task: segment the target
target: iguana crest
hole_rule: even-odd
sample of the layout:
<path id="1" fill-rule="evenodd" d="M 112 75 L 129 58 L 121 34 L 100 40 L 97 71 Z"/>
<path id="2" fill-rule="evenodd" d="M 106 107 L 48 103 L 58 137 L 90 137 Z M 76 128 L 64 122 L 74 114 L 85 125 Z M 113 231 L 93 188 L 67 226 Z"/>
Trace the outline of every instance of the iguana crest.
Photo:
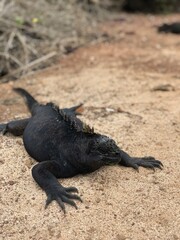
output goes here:
<path id="1" fill-rule="evenodd" d="M 83 122 L 79 119 L 73 116 L 67 114 L 61 109 L 58 110 L 58 111 L 61 118 L 63 118 L 64 121 L 69 125 L 71 129 L 75 129 L 77 132 L 81 132 L 91 134 L 95 133 L 94 132 L 94 128 L 91 128 L 90 126 Z"/>
<path id="2" fill-rule="evenodd" d="M 62 121 L 62 119 L 69 125 L 71 129 L 75 129 L 77 132 L 81 132 L 89 134 L 94 134 L 94 128 L 91 128 L 90 126 L 83 122 L 79 119 L 71 115 L 68 115 L 65 111 L 61 109 L 56 105 L 54 103 L 50 102 L 51 103 L 46 104 L 52 107 L 57 113 L 58 111 L 59 116 L 61 119 Z"/>

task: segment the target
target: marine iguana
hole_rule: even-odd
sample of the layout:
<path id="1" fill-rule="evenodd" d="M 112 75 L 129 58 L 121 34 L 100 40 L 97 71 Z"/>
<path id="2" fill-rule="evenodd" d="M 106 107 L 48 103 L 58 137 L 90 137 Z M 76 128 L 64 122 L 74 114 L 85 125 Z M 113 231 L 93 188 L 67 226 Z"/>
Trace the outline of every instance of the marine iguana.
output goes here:
<path id="1" fill-rule="evenodd" d="M 46 207 L 55 199 L 65 214 L 65 203 L 69 204 L 77 208 L 77 206 L 74 200 L 82 201 L 80 197 L 76 194 L 79 191 L 74 187 L 64 187 L 58 182 L 57 178 L 65 178 L 72 177 L 78 174 L 83 174 L 92 172 L 105 165 L 113 165 L 115 164 L 133 168 L 138 170 L 139 166 L 147 168 L 158 168 L 162 169 L 163 164 L 158 160 L 153 157 L 144 157 L 140 158 L 136 157 L 131 157 L 125 152 L 118 147 L 115 141 L 106 136 L 94 132 L 94 129 L 83 123 L 80 119 L 76 117 L 82 104 L 69 108 L 60 109 L 60 108 L 51 102 L 44 105 L 40 104 L 25 90 L 21 88 L 15 88 L 14 90 L 25 98 L 28 107 L 32 116 L 28 118 L 20 120 L 12 121 L 8 123 L 0 124 L 0 130 L 4 135 L 8 132 L 16 136 L 23 135 L 23 140 L 25 148 L 30 156 L 39 162 L 32 169 L 32 176 L 39 186 L 46 192 L 47 198 L 45 206 Z"/>
<path id="2" fill-rule="evenodd" d="M 169 24 L 165 23 L 158 27 L 158 32 L 172 33 L 176 34 L 180 34 L 180 22 L 173 22 L 175 23 L 171 23 Z"/>

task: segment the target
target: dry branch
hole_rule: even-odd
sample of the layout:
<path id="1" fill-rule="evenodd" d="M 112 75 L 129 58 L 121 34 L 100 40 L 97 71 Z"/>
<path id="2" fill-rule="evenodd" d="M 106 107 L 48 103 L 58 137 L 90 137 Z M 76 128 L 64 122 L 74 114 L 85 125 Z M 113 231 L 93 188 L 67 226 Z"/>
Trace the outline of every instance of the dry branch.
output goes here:
<path id="1" fill-rule="evenodd" d="M 10 72 L 1 82 L 5 83 L 6 82 L 7 82 L 9 77 L 11 76 L 15 76 L 23 71 L 29 70 L 36 65 L 42 64 L 41 63 L 46 61 L 53 57 L 55 57 L 57 54 L 57 52 L 53 51 L 55 52 L 48 53 L 48 54 L 41 57 L 25 65 L 24 65 L 17 69 Z"/>

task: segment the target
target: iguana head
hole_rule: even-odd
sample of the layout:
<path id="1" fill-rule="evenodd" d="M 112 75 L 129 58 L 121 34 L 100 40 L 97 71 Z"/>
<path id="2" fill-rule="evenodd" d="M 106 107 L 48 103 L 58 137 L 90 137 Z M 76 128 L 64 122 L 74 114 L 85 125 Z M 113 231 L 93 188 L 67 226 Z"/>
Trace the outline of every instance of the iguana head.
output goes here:
<path id="1" fill-rule="evenodd" d="M 103 163 L 106 165 L 116 164 L 120 162 L 121 158 L 120 151 L 121 153 L 120 149 L 115 142 L 115 141 L 106 136 L 101 135 L 96 139 L 95 139 L 91 147 L 91 153 L 92 153 L 96 154 L 100 156 Z"/>

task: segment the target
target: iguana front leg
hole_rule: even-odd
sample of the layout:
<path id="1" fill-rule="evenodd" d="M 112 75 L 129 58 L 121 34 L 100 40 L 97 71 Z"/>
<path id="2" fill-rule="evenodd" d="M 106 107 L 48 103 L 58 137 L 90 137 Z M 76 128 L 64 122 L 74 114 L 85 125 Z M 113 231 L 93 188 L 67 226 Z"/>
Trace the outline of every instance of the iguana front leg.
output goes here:
<path id="1" fill-rule="evenodd" d="M 121 150 L 121 161 L 119 163 L 120 165 L 128 167 L 131 167 L 137 170 L 141 166 L 147 168 L 152 168 L 154 171 L 156 167 L 157 168 L 162 169 L 163 165 L 160 161 L 155 159 L 155 158 L 150 156 L 148 157 L 136 158 L 138 157 L 131 157 L 125 152 Z"/>
<path id="2" fill-rule="evenodd" d="M 4 133 L 2 134 L 4 135 L 8 132 L 9 132 L 15 136 L 19 136 L 23 134 L 24 130 L 26 127 L 30 119 L 31 118 L 26 118 L 28 119 L 24 119 L 12 121 L 8 123 L 4 124 L 0 124 L 0 132 Z"/>
<path id="3" fill-rule="evenodd" d="M 62 168 L 56 161 L 52 160 L 48 161 L 46 161 L 39 163 L 33 167 L 32 172 L 33 177 L 34 179 L 42 189 L 46 192 L 47 198 L 45 208 L 55 199 L 65 214 L 65 207 L 64 203 L 67 203 L 73 206 L 77 209 L 76 203 L 71 199 L 73 199 L 78 200 L 82 202 L 81 198 L 77 195 L 76 194 L 72 194 L 72 192 L 74 192 L 78 193 L 78 192 L 77 188 L 73 187 L 64 187 L 58 182 L 57 178 L 63 177 L 67 177 L 63 174 L 66 169 L 64 169 L 64 165 Z M 73 172 L 72 175 L 73 177 Z"/>

